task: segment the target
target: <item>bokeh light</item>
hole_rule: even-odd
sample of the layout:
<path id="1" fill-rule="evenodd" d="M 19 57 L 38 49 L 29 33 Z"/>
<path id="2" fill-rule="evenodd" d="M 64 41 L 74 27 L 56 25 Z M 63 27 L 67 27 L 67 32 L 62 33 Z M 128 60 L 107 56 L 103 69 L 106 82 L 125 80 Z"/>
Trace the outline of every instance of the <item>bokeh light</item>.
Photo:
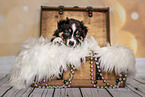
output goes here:
<path id="1" fill-rule="evenodd" d="M 131 17 L 133 20 L 137 20 L 139 17 L 138 13 L 137 12 L 133 12 L 131 15 Z"/>

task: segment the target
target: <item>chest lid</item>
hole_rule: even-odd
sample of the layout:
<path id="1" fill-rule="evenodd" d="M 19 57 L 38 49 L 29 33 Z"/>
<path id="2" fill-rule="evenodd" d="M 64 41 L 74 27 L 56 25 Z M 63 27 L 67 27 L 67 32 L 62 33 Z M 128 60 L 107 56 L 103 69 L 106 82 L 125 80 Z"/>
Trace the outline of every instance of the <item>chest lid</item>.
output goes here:
<path id="1" fill-rule="evenodd" d="M 109 9 L 108 7 L 102 8 L 91 8 L 93 7 L 82 8 L 74 7 L 75 8 L 68 7 L 59 6 L 61 7 L 54 7 L 42 6 L 41 9 L 41 16 L 40 21 L 41 19 L 40 28 L 40 35 L 42 35 L 44 37 L 52 37 L 52 36 L 54 32 L 57 28 L 57 22 L 61 20 L 66 19 L 68 16 L 69 20 L 71 18 L 76 19 L 80 21 L 83 21 L 84 25 L 87 26 L 88 30 L 87 36 L 93 36 L 98 42 L 100 46 L 102 46 L 106 44 L 106 42 L 110 42 L 110 34 L 109 13 Z"/>

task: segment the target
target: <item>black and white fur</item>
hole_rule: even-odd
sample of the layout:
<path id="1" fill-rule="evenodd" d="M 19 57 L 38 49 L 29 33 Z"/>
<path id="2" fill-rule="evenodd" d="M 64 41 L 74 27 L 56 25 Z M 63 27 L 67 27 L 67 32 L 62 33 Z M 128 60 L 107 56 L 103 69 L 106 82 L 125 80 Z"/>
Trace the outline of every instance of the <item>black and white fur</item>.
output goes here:
<path id="1" fill-rule="evenodd" d="M 69 47 L 75 47 L 83 42 L 86 37 L 88 31 L 86 26 L 84 26 L 83 22 L 81 22 L 75 19 L 70 19 L 66 18 L 66 20 L 62 20 L 58 22 L 57 30 L 54 32 L 53 37 L 51 41 L 54 43 L 55 43 L 57 42 L 62 44 L 62 43 Z"/>

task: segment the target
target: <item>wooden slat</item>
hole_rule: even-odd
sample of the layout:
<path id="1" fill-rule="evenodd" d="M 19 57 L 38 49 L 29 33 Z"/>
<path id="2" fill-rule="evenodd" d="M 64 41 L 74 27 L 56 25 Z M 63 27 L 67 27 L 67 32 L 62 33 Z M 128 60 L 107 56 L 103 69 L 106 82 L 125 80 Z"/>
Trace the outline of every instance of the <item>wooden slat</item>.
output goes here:
<path id="1" fill-rule="evenodd" d="M 93 88 L 81 88 L 81 89 L 83 96 L 84 97 L 100 97 L 100 94 L 99 96 L 98 92 L 96 88 L 91 89 Z M 106 97 L 107 97 L 107 96 L 106 95 Z"/>
<path id="2" fill-rule="evenodd" d="M 81 97 L 81 94 L 79 88 L 64 88 L 62 89 L 56 89 L 55 92 L 54 97 Z"/>
<path id="3" fill-rule="evenodd" d="M 116 97 L 126 97 L 127 94 L 127 97 L 144 97 L 144 95 L 140 94 L 139 95 L 130 90 L 124 89 L 108 89 L 113 96 Z"/>
<path id="4" fill-rule="evenodd" d="M 134 91 L 139 94 L 142 95 L 142 93 L 144 97 L 145 95 L 145 80 L 140 78 L 134 78 L 127 81 L 127 86 L 130 90 Z"/>
<path id="5" fill-rule="evenodd" d="M 31 87 L 30 87 L 26 89 L 17 89 L 13 88 L 7 84 L 7 86 L 0 86 L 0 96 L 3 97 L 28 97 L 29 94 L 29 97 L 52 97 L 53 93 L 54 95 L 54 97 L 82 97 L 83 94 L 83 97 L 110 97 L 110 95 L 105 89 L 89 88 L 69 88 L 55 89 L 55 92 L 54 89 L 50 89 L 36 88 L 35 89 Z M 136 78 L 135 78 L 136 80 L 133 79 L 131 79 L 129 80 L 127 86 L 126 84 L 126 88 L 110 89 L 107 90 L 115 97 L 145 97 L 145 85 L 137 81 L 135 81 L 138 80 L 144 83 L 144 79 Z M 7 76 L 7 77 L 3 84 L 7 83 L 8 80 L 10 76 Z M 1 77 L 1 73 L 0 75 Z M 82 96 L 81 94 L 82 92 Z"/>
<path id="6" fill-rule="evenodd" d="M 55 89 L 45 89 L 48 90 L 44 93 L 43 97 L 52 97 L 54 90 Z"/>
<path id="7" fill-rule="evenodd" d="M 7 82 L 8 84 L 9 80 L 9 76 L 7 75 L 3 77 L 0 81 L 0 86 L 2 86 Z"/>
<path id="8" fill-rule="evenodd" d="M 44 95 L 46 91 L 46 89 L 40 89 L 36 88 L 31 94 L 30 97 L 46 97 Z M 50 96 L 52 96 L 52 93 L 50 93 Z M 51 92 L 51 89 L 50 90 Z"/>
<path id="9" fill-rule="evenodd" d="M 67 97 L 68 95 L 67 89 L 65 88 L 61 88 L 63 89 L 56 89 L 55 92 L 54 97 Z"/>
<path id="10" fill-rule="evenodd" d="M 80 8 L 66 7 L 65 6 L 63 10 L 66 11 L 87 11 L 87 9 L 82 7 Z M 45 6 L 41 6 L 41 9 L 45 11 L 59 11 L 59 7 L 53 7 Z M 95 11 L 100 12 L 104 11 L 102 12 L 108 12 L 109 8 L 110 7 L 101 7 L 103 8 L 97 7 L 99 8 L 94 8 L 91 10 Z"/>
<path id="11" fill-rule="evenodd" d="M 0 97 L 3 95 L 4 95 L 4 94 L 7 90 L 11 88 L 10 86 L 4 86 L 6 87 L 0 86 Z"/>
<path id="12" fill-rule="evenodd" d="M 79 88 L 68 88 L 67 91 L 68 97 L 81 97 L 81 94 Z"/>

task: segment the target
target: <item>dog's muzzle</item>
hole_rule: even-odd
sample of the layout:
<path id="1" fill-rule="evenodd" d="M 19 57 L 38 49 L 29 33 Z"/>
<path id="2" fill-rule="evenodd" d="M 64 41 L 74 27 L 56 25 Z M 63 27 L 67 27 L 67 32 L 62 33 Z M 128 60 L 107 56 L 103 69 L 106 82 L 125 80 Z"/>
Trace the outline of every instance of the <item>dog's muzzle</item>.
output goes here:
<path id="1" fill-rule="evenodd" d="M 71 47 L 75 47 L 76 43 L 76 40 L 72 39 L 68 39 L 67 42 L 67 46 Z"/>

